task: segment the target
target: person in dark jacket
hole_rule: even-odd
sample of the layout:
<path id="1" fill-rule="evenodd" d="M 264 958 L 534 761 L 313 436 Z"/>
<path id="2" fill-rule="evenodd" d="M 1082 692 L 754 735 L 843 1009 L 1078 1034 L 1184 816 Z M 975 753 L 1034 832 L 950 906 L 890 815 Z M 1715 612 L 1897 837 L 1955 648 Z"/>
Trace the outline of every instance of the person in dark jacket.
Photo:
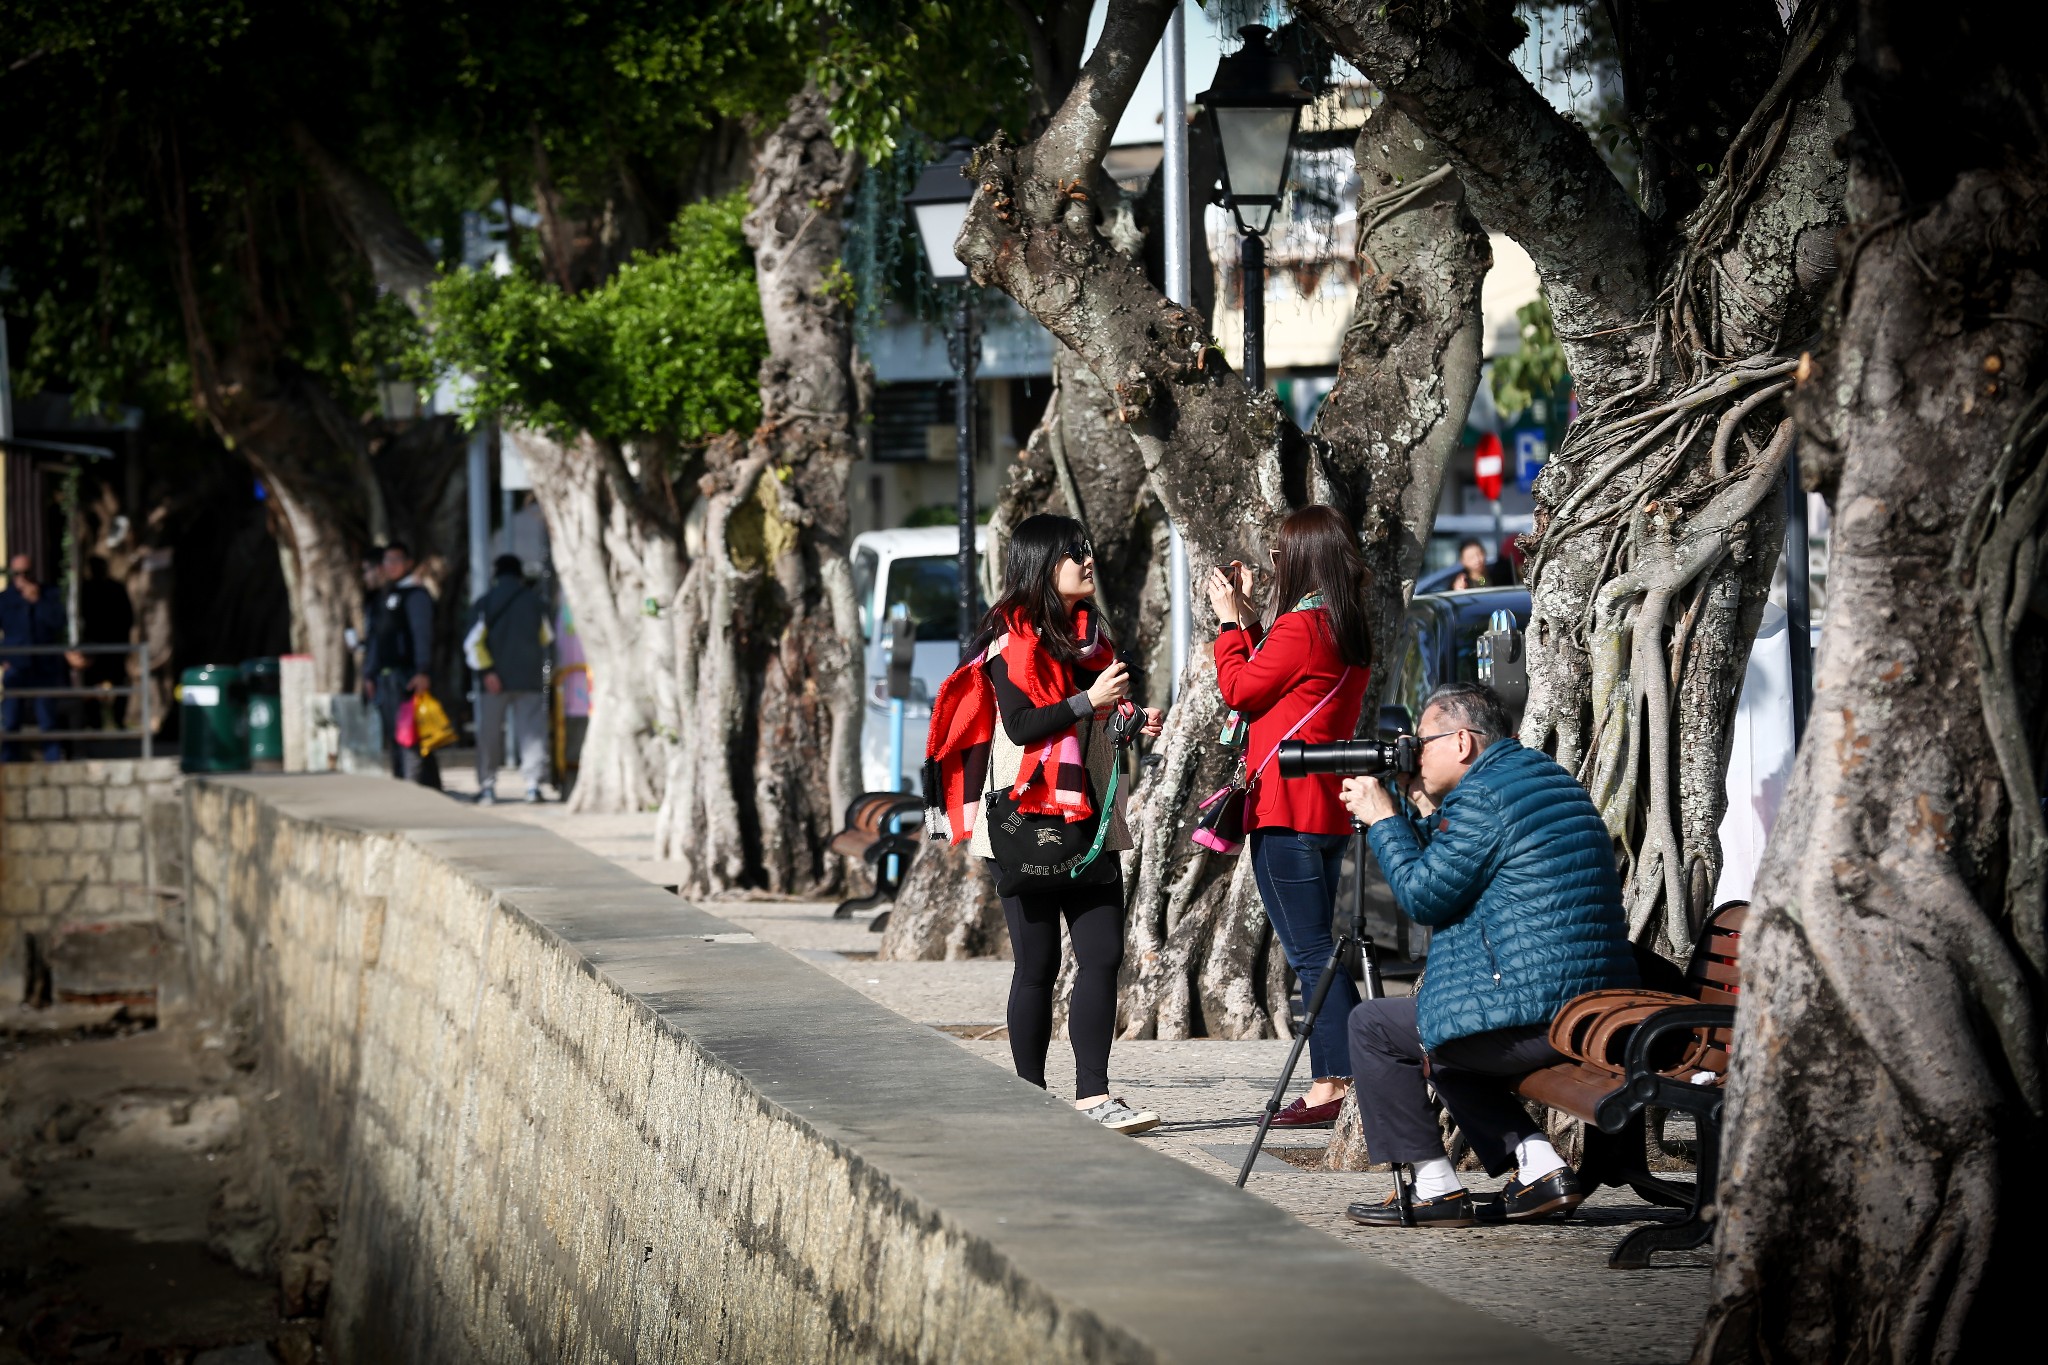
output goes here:
<path id="1" fill-rule="evenodd" d="M 68 643 L 68 620 L 63 605 L 54 594 L 45 593 L 24 556 L 10 562 L 10 582 L 0 596 L 0 683 L 7 691 L 0 699 L 0 731 L 12 733 L 22 728 L 25 713 L 33 716 L 37 729 L 47 734 L 61 729 L 57 698 L 18 695 L 20 691 L 64 688 L 71 683 L 69 668 L 83 662 L 81 658 L 60 653 L 17 653 L 3 646 L 60 646 Z M 46 739 L 40 749 L 44 762 L 63 761 L 63 745 L 55 739 Z M 10 740 L 4 744 L 4 762 L 20 761 L 20 747 Z"/>
<path id="2" fill-rule="evenodd" d="M 547 768 L 547 728 L 542 687 L 546 650 L 552 639 L 544 604 L 537 589 L 527 581 L 518 555 L 497 556 L 491 588 L 474 605 L 471 626 L 464 640 L 464 657 L 479 679 L 477 730 L 478 803 L 496 803 L 495 780 L 505 754 L 505 725 L 508 715 L 527 803 L 542 801 L 541 784 Z"/>
<path id="3" fill-rule="evenodd" d="M 365 696 L 378 705 L 384 737 L 392 752 L 393 775 L 438 790 L 442 786 L 435 756 L 419 754 L 417 747 L 397 744 L 397 724 L 401 704 L 408 697 L 430 689 L 434 599 L 415 576 L 415 565 L 407 544 L 394 540 L 383 549 L 383 565 L 386 588 L 378 609 L 366 624 L 368 630 L 363 671 Z"/>
<path id="4" fill-rule="evenodd" d="M 1501 1217 L 1518 1221 L 1570 1210 L 1584 1198 L 1576 1178 L 1511 1090 L 1521 1076 L 1562 1059 L 1547 1041 L 1549 1022 L 1561 1006 L 1586 991 L 1638 986 L 1609 833 L 1584 788 L 1552 758 L 1518 744 L 1497 695 L 1480 683 L 1453 683 L 1434 691 L 1419 720 L 1420 772 L 1401 781 L 1421 821 L 1401 819 L 1390 793 L 1376 778 L 1348 779 L 1343 796 L 1352 813 L 1368 826 L 1373 852 L 1401 911 L 1434 931 L 1419 996 L 1362 1002 L 1350 1016 L 1350 1050 L 1366 1143 L 1376 1159 L 1415 1167 L 1414 1214 L 1418 1225 L 1456 1227 Z M 1427 1103 L 1422 1063 L 1428 1057 L 1430 1081 L 1491 1176 L 1517 1170 L 1496 1202 L 1480 1203 L 1462 1188 Z M 1348 1213 L 1362 1224 L 1399 1225 L 1398 1207 L 1392 1195 L 1383 1205 L 1353 1204 Z"/>

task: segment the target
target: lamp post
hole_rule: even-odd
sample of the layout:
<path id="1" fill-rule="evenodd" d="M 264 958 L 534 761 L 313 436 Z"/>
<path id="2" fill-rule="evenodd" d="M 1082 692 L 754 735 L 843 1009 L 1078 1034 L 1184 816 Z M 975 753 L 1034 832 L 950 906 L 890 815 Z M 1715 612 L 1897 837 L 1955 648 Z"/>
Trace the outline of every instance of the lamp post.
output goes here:
<path id="1" fill-rule="evenodd" d="M 1243 372 L 1247 383 L 1260 390 L 1265 384 L 1263 345 L 1264 238 L 1281 200 L 1301 109 L 1314 98 L 1301 84 L 1294 67 L 1269 47 L 1270 30 L 1253 24 L 1240 30 L 1243 46 L 1218 64 L 1212 87 L 1196 98 L 1210 119 L 1222 169 L 1225 202 L 1232 210 L 1239 227 L 1243 298 Z"/>
<path id="2" fill-rule="evenodd" d="M 945 155 L 927 167 L 905 202 L 912 210 L 933 279 L 955 290 L 953 323 L 947 334 L 948 354 L 955 373 L 955 409 L 959 547 L 958 552 L 958 641 L 964 658 L 975 629 L 975 520 L 973 458 L 974 385 L 979 352 L 979 323 L 972 306 L 972 287 L 966 267 L 953 248 L 963 227 L 975 188 L 965 173 L 973 148 L 971 140 L 960 138 L 949 143 Z"/>

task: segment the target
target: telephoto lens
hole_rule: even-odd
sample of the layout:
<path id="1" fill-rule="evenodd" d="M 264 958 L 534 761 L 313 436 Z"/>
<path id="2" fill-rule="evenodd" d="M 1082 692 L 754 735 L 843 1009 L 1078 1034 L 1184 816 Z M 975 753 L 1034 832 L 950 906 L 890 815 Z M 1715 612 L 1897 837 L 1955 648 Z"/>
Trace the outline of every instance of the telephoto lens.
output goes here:
<path id="1" fill-rule="evenodd" d="M 1377 775 L 1387 772 L 1414 773 L 1419 766 L 1419 746 L 1413 736 L 1403 735 L 1390 742 L 1372 740 L 1314 743 L 1295 740 L 1283 741 L 1278 747 L 1276 759 L 1281 777 L 1289 779 L 1318 775 Z"/>

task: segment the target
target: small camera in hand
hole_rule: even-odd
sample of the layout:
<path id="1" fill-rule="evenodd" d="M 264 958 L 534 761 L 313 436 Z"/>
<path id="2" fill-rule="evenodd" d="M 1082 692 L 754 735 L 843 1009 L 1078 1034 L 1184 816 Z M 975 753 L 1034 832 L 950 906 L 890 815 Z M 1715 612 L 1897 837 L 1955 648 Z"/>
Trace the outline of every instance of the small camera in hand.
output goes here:
<path id="1" fill-rule="evenodd" d="M 1277 749 L 1277 766 L 1282 777 L 1290 779 L 1319 775 L 1354 776 L 1376 776 L 1388 773 L 1410 775 L 1418 773 L 1421 749 L 1417 736 L 1403 734 L 1389 741 L 1367 740 L 1321 743 L 1311 743 L 1295 740 L 1283 741 Z"/>

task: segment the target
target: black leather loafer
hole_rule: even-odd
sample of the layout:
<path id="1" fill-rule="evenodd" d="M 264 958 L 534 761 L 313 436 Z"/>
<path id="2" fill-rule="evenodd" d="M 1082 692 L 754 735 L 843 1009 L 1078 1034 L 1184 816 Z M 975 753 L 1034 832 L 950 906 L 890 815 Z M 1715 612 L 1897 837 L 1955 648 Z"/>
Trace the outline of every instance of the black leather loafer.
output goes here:
<path id="1" fill-rule="evenodd" d="M 1527 1184 L 1512 1176 L 1498 1196 L 1508 1221 L 1526 1221 L 1557 1215 L 1567 1215 L 1583 1201 L 1585 1196 L 1574 1172 L 1566 1166 Z"/>
<path id="2" fill-rule="evenodd" d="M 1459 1228 L 1500 1221 L 1499 1212 L 1501 1205 L 1496 1201 L 1477 1201 L 1465 1190 L 1458 1191 L 1429 1200 L 1411 1199 L 1411 1210 L 1416 1227 Z M 1402 1227 L 1396 1194 L 1391 1190 L 1381 1203 L 1356 1202 L 1348 1206 L 1346 1213 L 1353 1221 L 1366 1226 Z"/>

